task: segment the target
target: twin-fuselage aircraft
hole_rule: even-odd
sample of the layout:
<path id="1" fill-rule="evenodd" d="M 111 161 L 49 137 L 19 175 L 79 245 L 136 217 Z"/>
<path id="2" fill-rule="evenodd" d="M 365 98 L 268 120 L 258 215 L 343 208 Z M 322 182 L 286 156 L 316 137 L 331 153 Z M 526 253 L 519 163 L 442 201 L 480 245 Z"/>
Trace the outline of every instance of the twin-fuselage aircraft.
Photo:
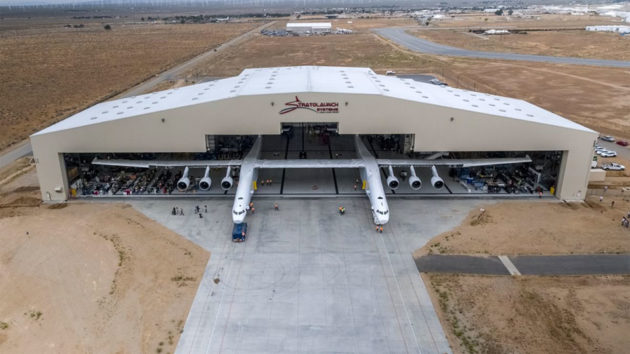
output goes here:
<path id="1" fill-rule="evenodd" d="M 525 163 L 532 162 L 528 156 L 520 158 L 455 159 L 442 159 L 443 153 L 436 154 L 424 159 L 377 159 L 371 154 L 358 135 L 355 135 L 355 145 L 358 158 L 352 159 L 294 159 L 278 160 L 260 159 L 262 137 L 258 136 L 246 156 L 241 160 L 189 160 L 185 161 L 173 160 L 106 160 L 94 159 L 92 164 L 99 165 L 140 168 L 184 168 L 183 174 L 176 184 L 180 191 L 187 191 L 191 185 L 189 174 L 191 168 L 205 168 L 204 176 L 199 180 L 198 186 L 200 190 L 207 190 L 211 188 L 210 168 L 227 168 L 227 172 L 220 184 L 222 189 L 229 190 L 235 183 L 231 175 L 231 168 L 239 167 L 240 171 L 232 212 L 233 223 L 244 223 L 253 196 L 256 190 L 256 183 L 259 169 L 318 168 L 357 168 L 360 172 L 363 188 L 370 201 L 373 220 L 376 225 L 384 225 L 390 220 L 390 213 L 381 179 L 380 168 L 385 166 L 388 170 L 387 187 L 393 190 L 399 188 L 400 182 L 393 172 L 393 167 L 404 167 L 410 169 L 408 182 L 411 189 L 418 190 L 422 188 L 422 182 L 416 173 L 415 168 L 430 168 L 432 172 L 431 183 L 433 188 L 440 189 L 444 187 L 444 180 L 439 176 L 436 166 L 462 167 L 473 167 Z"/>

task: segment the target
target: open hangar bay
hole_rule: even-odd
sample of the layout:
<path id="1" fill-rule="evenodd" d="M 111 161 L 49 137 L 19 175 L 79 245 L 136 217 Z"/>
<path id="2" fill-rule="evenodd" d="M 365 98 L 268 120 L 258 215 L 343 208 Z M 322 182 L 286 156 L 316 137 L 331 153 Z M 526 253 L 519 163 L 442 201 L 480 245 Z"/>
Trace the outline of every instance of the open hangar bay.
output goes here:
<path id="1" fill-rule="evenodd" d="M 414 167 L 379 164 L 383 186 L 387 195 L 459 195 L 497 194 L 508 196 L 554 195 L 563 200 L 582 200 L 585 195 L 593 145 L 598 133 L 524 101 L 376 74 L 367 68 L 305 66 L 247 69 L 238 76 L 186 87 L 101 103 L 66 119 L 31 136 L 43 201 L 62 201 L 73 197 L 118 196 L 196 196 L 233 194 L 239 179 L 239 165 L 230 166 L 230 161 L 237 161 L 247 155 L 258 136 L 261 140 L 259 157 L 266 160 L 357 160 L 357 144 L 364 145 L 376 159 L 417 159 L 425 162 Z M 278 168 L 260 165 L 251 190 L 260 195 L 349 195 L 362 193 L 367 183 L 356 168 Z M 528 157 L 528 163 L 469 167 L 447 164 L 450 160 L 506 158 Z M 106 165 L 94 165 L 94 160 L 171 161 L 168 166 Z M 206 170 L 200 161 L 224 161 L 226 166 L 212 165 Z M 432 178 L 437 174 L 443 182 L 443 188 L 432 188 Z M 189 177 L 185 189 L 176 188 L 181 177 Z M 408 183 L 415 172 L 421 181 L 417 184 Z M 397 178 L 395 189 L 388 179 L 391 173 Z M 435 170 L 431 168 L 430 158 L 437 162 Z M 187 161 L 192 161 L 191 169 L 185 169 Z"/>

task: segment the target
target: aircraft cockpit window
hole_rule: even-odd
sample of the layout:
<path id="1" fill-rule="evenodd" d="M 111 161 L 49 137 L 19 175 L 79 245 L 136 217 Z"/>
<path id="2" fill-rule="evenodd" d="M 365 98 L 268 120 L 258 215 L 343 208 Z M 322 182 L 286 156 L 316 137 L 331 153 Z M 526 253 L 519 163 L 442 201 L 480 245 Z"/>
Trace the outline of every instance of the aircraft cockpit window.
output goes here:
<path id="1" fill-rule="evenodd" d="M 384 197 L 380 196 L 376 199 L 382 200 L 383 198 Z"/>
<path id="2" fill-rule="evenodd" d="M 245 210 L 238 211 L 234 210 L 233 209 L 233 214 L 236 215 L 241 215 L 246 212 L 245 211 Z"/>
<path id="3" fill-rule="evenodd" d="M 378 213 L 382 215 L 387 215 L 389 211 L 387 210 L 383 211 L 379 210 L 377 210 L 377 214 Z"/>

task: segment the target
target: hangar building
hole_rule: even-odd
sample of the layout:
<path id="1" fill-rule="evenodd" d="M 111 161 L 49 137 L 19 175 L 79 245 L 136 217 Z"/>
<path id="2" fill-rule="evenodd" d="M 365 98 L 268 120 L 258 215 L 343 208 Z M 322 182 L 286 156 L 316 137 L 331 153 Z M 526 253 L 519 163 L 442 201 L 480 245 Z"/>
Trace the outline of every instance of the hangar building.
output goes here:
<path id="1" fill-rule="evenodd" d="M 291 33 L 304 34 L 318 34 L 329 33 L 331 32 L 332 24 L 329 22 L 316 23 L 304 22 L 295 22 L 291 23 L 286 23 L 286 31 Z"/>
<path id="2" fill-rule="evenodd" d="M 43 201 L 62 201 L 72 197 L 141 194 L 171 194 L 173 181 L 182 175 L 158 169 L 152 171 L 94 166 L 93 159 L 227 159 L 242 156 L 251 144 L 251 137 L 262 136 L 262 152 L 272 159 L 282 159 L 299 154 L 299 158 L 353 156 L 352 137 L 363 139 L 374 154 L 383 157 L 473 158 L 530 156 L 530 164 L 509 169 L 500 167 L 461 169 L 439 167 L 446 186 L 440 193 L 451 194 L 495 193 L 529 195 L 542 192 L 566 200 L 576 201 L 585 198 L 593 147 L 597 137 L 596 132 L 525 101 L 377 74 L 369 68 L 304 66 L 248 69 L 237 76 L 195 85 L 100 103 L 32 135 L 31 139 Z M 347 184 L 336 181 L 346 172 L 332 170 L 335 191 L 339 194 Z M 398 190 L 399 194 L 429 193 L 430 187 L 419 190 Z M 281 182 L 284 188 L 285 171 L 276 171 L 276 181 Z M 303 172 L 300 178 L 311 179 L 311 172 Z M 201 170 L 191 176 L 199 182 Z M 211 172 L 220 177 L 226 169 Z M 404 171 L 398 169 L 393 171 L 404 176 Z M 238 170 L 230 172 L 238 179 Z M 383 182 L 388 172 L 383 168 Z"/>

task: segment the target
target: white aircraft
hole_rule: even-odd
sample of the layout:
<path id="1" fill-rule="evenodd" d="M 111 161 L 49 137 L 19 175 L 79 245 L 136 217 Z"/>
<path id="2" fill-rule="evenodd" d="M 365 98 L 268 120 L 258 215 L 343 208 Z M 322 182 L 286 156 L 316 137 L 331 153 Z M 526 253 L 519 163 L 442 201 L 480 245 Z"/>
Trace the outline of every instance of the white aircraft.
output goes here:
<path id="1" fill-rule="evenodd" d="M 234 182 L 230 174 L 232 168 L 240 167 L 239 183 L 236 190 L 232 213 L 233 222 L 238 224 L 244 222 L 251 199 L 257 188 L 256 184 L 258 169 L 263 168 L 267 169 L 276 168 L 280 169 L 291 168 L 358 168 L 363 182 L 363 188 L 370 201 L 373 220 L 376 225 L 385 225 L 389 220 L 389 209 L 381 180 L 380 167 L 388 167 L 388 176 L 386 182 L 390 189 L 395 190 L 399 187 L 400 183 L 393 173 L 393 167 L 409 167 L 410 177 L 408 181 L 411 189 L 418 190 L 422 187 L 422 182 L 415 172 L 415 167 L 430 167 L 432 172 L 431 184 L 435 189 L 440 189 L 444 186 L 444 182 L 437 172 L 436 166 L 463 167 L 471 167 L 525 163 L 532 162 L 528 156 L 520 158 L 458 159 L 437 159 L 446 153 L 438 153 L 424 159 L 376 159 L 368 150 L 358 135 L 355 135 L 355 143 L 358 159 L 307 159 L 267 160 L 259 158 L 262 141 L 262 137 L 258 136 L 249 152 L 242 160 L 133 160 L 102 160 L 95 158 L 91 164 L 100 165 L 141 168 L 162 167 L 170 168 L 177 167 L 184 167 L 184 173 L 177 183 L 177 188 L 181 191 L 186 191 L 190 187 L 189 168 L 205 168 L 204 176 L 199 183 L 199 189 L 208 190 L 212 184 L 209 176 L 210 168 L 227 168 L 226 176 L 221 180 L 221 188 L 228 191 L 233 186 Z"/>

